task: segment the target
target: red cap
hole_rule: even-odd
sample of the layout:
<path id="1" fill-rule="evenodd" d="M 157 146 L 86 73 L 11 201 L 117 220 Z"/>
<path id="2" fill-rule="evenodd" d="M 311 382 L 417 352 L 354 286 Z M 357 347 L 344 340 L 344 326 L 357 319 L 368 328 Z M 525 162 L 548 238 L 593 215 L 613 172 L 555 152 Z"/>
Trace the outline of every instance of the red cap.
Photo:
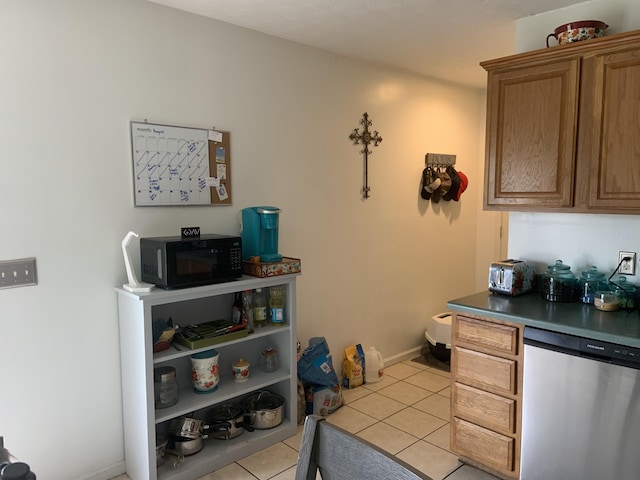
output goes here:
<path id="1" fill-rule="evenodd" d="M 458 170 L 458 175 L 460 178 L 460 185 L 456 195 L 454 199 L 452 200 L 459 201 L 460 197 L 464 191 L 465 191 L 468 186 L 468 179 L 466 175 L 462 172 Z"/>

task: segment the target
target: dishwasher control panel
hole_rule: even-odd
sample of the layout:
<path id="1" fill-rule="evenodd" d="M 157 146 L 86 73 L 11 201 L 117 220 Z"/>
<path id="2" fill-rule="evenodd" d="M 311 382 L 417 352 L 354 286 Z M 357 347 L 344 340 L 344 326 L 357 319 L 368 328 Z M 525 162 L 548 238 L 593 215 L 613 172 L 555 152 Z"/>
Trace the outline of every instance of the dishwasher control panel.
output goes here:
<path id="1" fill-rule="evenodd" d="M 589 355 L 594 355 L 600 357 L 640 362 L 640 349 L 633 348 L 600 341 L 581 338 L 580 341 L 580 351 Z"/>
<path id="2" fill-rule="evenodd" d="M 640 368 L 640 348 L 624 346 L 608 342 L 580 337 L 562 333 L 554 332 L 531 327 L 525 327 L 524 336 L 524 340 L 525 344 L 533 345 L 577 356 L 590 357 L 604 362 L 624 364 Z"/>

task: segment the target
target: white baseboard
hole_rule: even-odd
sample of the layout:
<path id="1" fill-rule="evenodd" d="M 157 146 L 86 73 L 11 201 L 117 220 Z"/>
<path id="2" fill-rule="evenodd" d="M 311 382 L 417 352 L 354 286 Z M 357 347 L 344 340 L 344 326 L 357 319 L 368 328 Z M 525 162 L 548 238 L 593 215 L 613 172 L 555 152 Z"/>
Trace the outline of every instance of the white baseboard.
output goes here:
<path id="1" fill-rule="evenodd" d="M 120 476 L 125 474 L 125 462 L 121 461 L 113 465 L 104 468 L 97 472 L 91 474 L 82 478 L 81 480 L 106 480 L 113 479 Z"/>
<path id="2" fill-rule="evenodd" d="M 384 359 L 383 360 L 385 367 L 408 360 L 412 359 L 420 355 L 421 350 L 423 346 L 421 345 L 405 351 Z"/>

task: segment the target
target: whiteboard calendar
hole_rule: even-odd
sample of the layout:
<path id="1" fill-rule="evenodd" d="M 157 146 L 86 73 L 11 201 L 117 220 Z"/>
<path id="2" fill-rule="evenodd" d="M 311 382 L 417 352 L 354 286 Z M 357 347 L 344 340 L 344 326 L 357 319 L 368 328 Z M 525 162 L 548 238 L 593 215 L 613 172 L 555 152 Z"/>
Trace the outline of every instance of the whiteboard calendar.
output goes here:
<path id="1" fill-rule="evenodd" d="M 206 205 L 227 203 L 230 194 L 227 190 L 228 170 L 228 147 L 215 140 L 217 134 L 222 141 L 222 134 L 210 130 L 161 125 L 138 122 L 131 122 L 131 135 L 133 162 L 135 206 L 172 205 Z"/>

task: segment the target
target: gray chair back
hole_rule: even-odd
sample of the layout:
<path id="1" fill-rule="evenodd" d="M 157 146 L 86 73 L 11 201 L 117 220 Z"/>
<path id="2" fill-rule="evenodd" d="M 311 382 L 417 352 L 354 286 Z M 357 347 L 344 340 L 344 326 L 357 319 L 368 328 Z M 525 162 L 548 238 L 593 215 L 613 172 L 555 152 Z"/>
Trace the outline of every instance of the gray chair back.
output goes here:
<path id="1" fill-rule="evenodd" d="M 325 421 L 324 417 L 313 415 L 306 417 L 300 448 L 295 480 L 315 480 L 318 472 L 323 480 L 433 480 L 411 466 L 374 445 L 344 430 Z"/>

